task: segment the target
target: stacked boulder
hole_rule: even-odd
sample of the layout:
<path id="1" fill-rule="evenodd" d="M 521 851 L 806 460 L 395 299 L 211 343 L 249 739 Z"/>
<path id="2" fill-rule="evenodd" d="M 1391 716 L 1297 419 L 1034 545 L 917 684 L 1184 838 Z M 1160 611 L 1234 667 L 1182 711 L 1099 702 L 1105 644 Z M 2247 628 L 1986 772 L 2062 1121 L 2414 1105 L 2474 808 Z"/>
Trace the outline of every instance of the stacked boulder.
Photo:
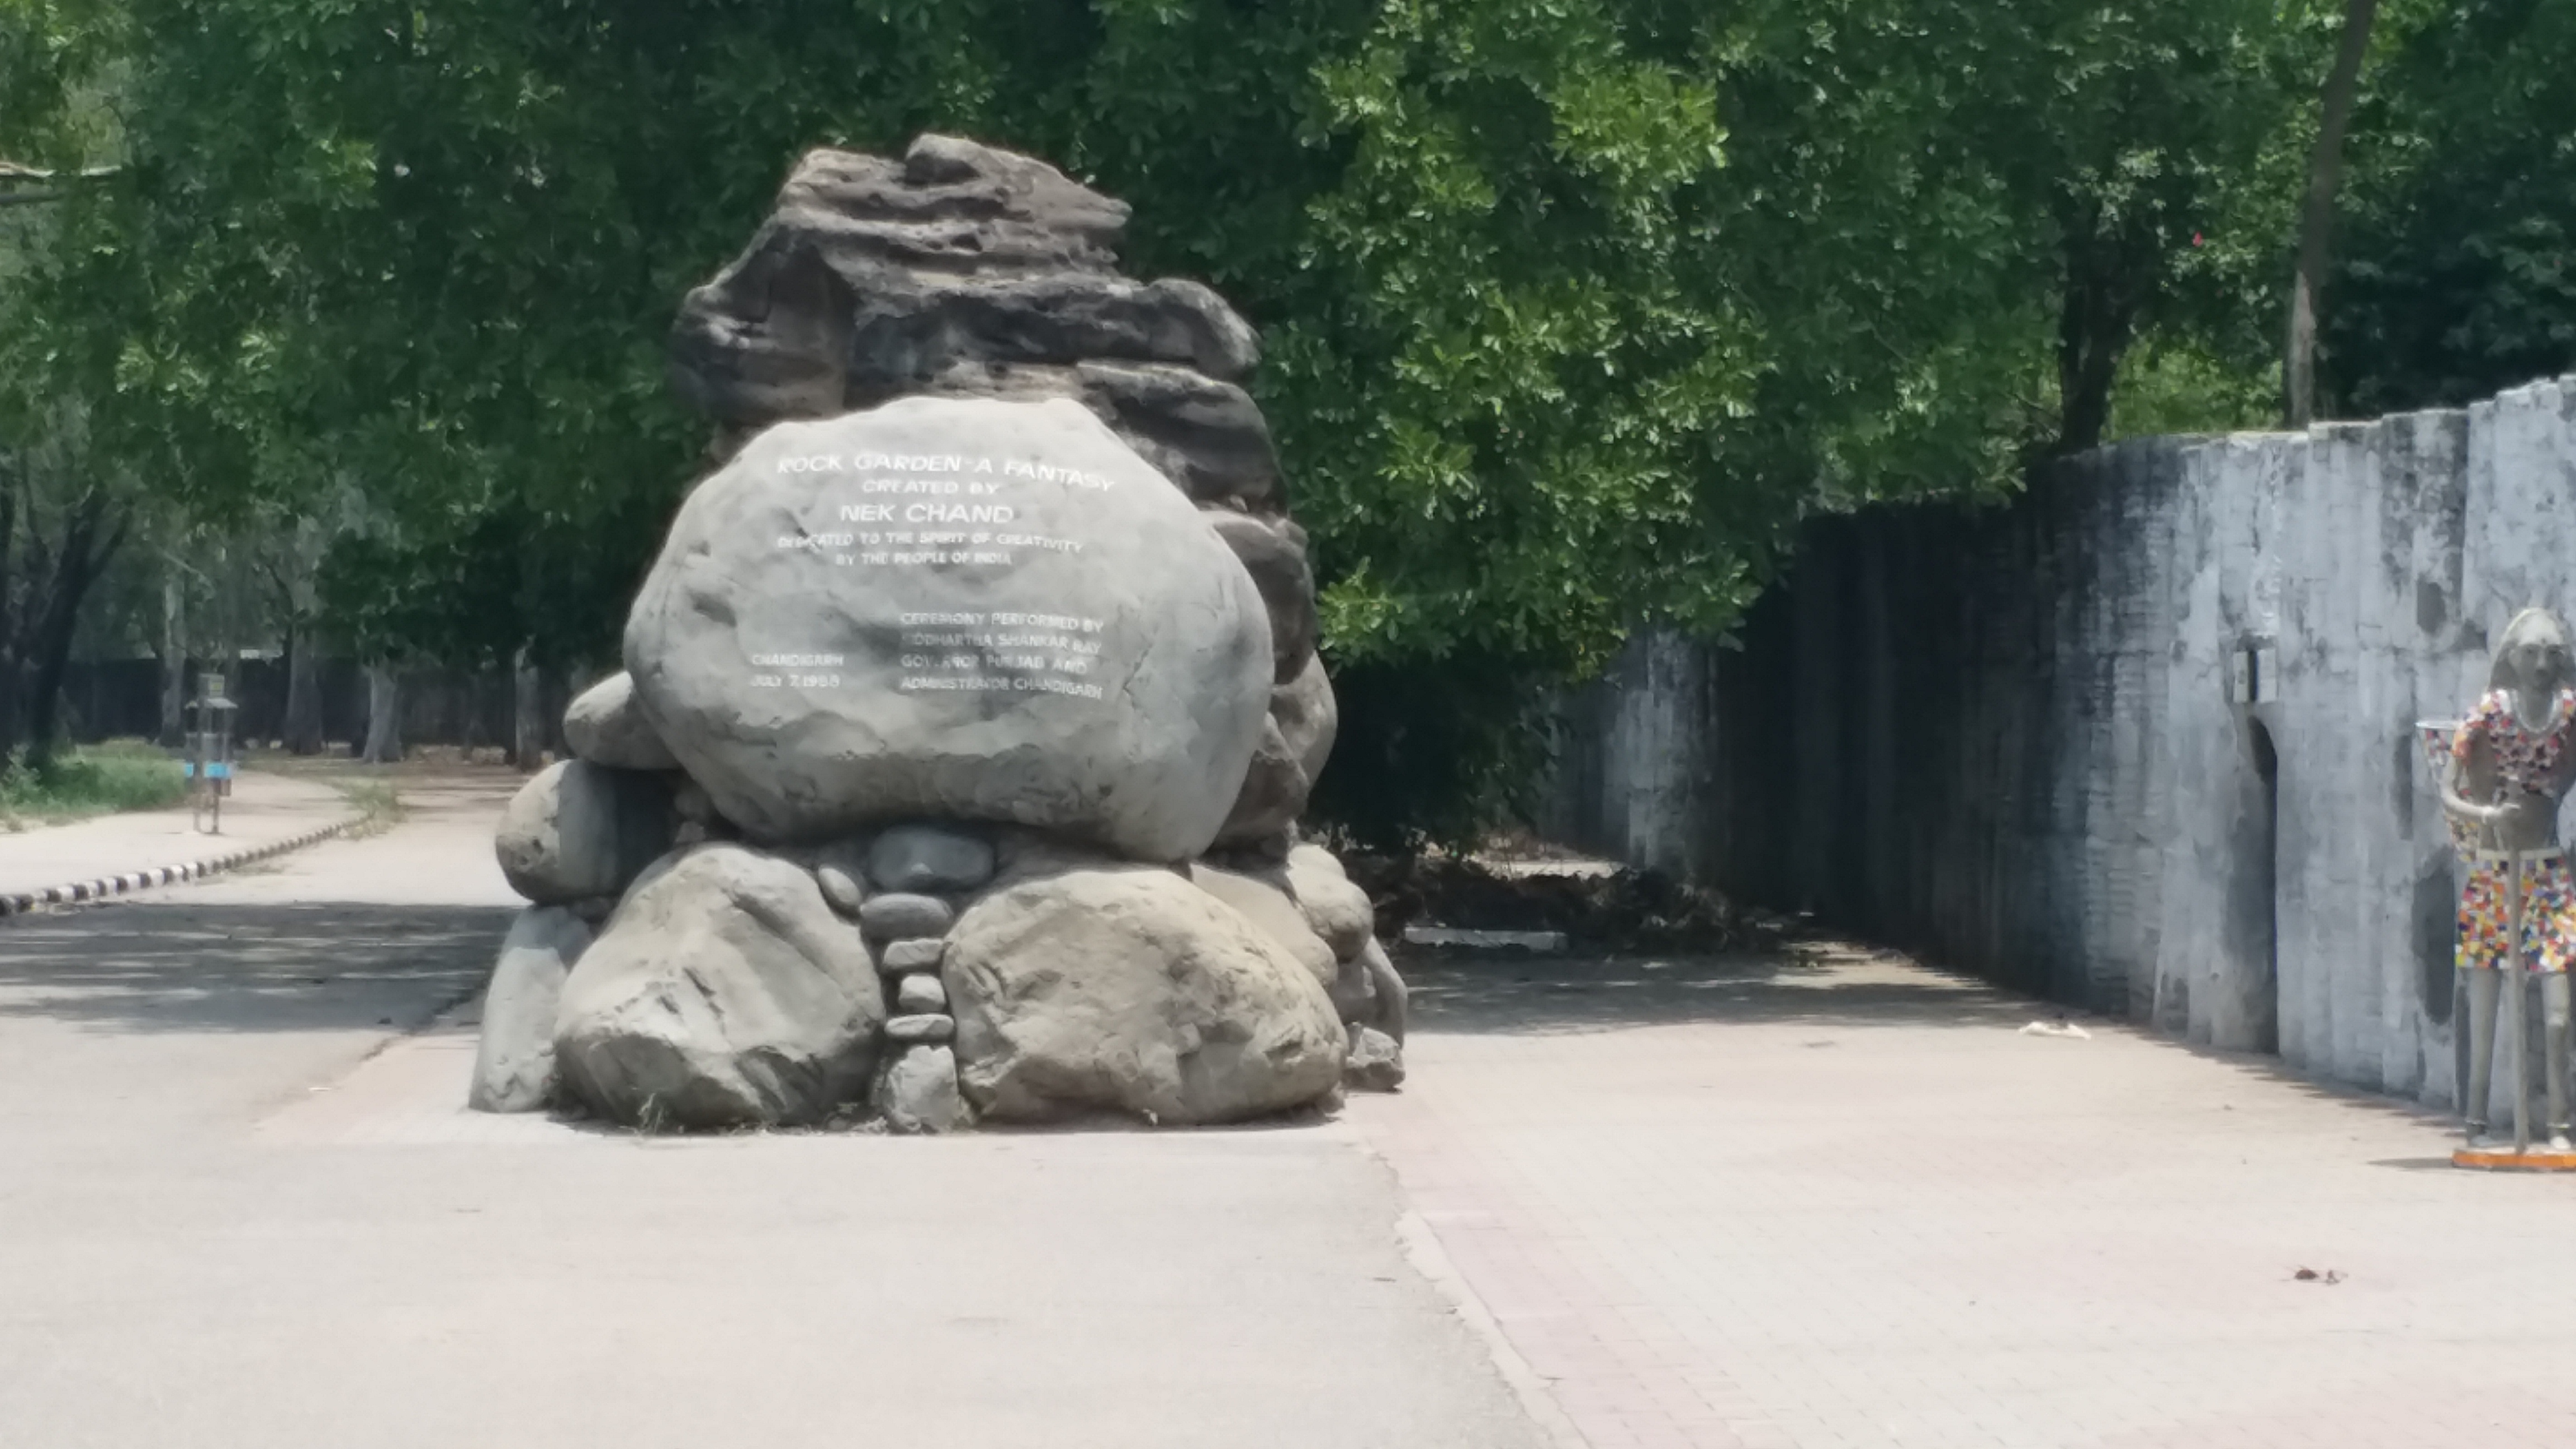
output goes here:
<path id="1" fill-rule="evenodd" d="M 1294 823 L 1333 739 L 1333 699 L 1315 651 L 1313 583 L 1259 413 L 1238 384 L 1256 356 L 1250 328 L 1203 287 L 1123 278 L 1113 260 L 1125 209 L 1031 160 L 930 136 L 898 162 L 825 151 L 806 158 L 745 256 L 690 298 L 673 348 L 680 388 L 719 420 L 718 466 L 687 498 L 628 618 L 623 672 L 574 700 L 564 730 L 576 757 L 536 776 L 509 808 L 496 846 L 508 880 L 534 903 L 509 934 L 488 996 L 473 1106 L 507 1112 L 563 1104 L 646 1129 L 800 1125 L 870 1115 L 903 1132 L 1109 1113 L 1165 1124 L 1217 1122 L 1285 1111 L 1402 1080 L 1403 986 L 1374 938 L 1368 900 Z"/>
<path id="2" fill-rule="evenodd" d="M 1192 281 L 1128 279 L 1116 264 L 1129 209 L 1037 161 L 955 138 L 925 134 L 899 160 L 824 149 L 803 158 L 745 253 L 685 301 L 671 347 L 676 390 L 717 423 L 716 455 L 727 458 L 781 420 L 830 418 L 907 397 L 1071 399 L 1093 414 L 1186 498 L 1244 564 L 1270 620 L 1273 681 L 1253 763 L 1218 843 L 1280 852 L 1331 747 L 1339 718 L 1321 661 L 1314 580 L 1267 423 L 1242 384 L 1260 360 L 1257 333 L 1214 292 Z"/>
<path id="3" fill-rule="evenodd" d="M 957 830 L 915 825 L 890 830 L 872 841 L 865 857 L 865 878 L 880 894 L 865 897 L 855 879 L 826 865 L 836 901 L 848 901 L 864 933 L 876 943 L 878 968 L 891 983 L 896 1000 L 885 1030 L 892 1051 L 870 1099 L 887 1125 L 901 1131 L 945 1131 L 967 1124 L 953 1044 L 957 1028 L 941 972 L 947 935 L 957 916 L 947 894 L 972 891 L 993 879 L 996 853 L 988 840 Z"/>

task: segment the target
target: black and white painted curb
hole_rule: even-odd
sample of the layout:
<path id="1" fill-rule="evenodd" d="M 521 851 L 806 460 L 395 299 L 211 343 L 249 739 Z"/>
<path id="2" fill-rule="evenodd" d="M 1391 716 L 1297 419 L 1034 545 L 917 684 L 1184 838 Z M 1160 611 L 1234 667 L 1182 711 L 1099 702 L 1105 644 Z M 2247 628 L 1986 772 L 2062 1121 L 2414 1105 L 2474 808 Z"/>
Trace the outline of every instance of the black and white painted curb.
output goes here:
<path id="1" fill-rule="evenodd" d="M 45 888 L 37 891 L 0 894 L 0 919 L 22 915 L 46 907 L 94 901 L 143 889 L 195 880 L 293 851 L 342 834 L 362 823 L 364 817 L 353 817 L 324 828 L 179 865 L 161 867 Z"/>

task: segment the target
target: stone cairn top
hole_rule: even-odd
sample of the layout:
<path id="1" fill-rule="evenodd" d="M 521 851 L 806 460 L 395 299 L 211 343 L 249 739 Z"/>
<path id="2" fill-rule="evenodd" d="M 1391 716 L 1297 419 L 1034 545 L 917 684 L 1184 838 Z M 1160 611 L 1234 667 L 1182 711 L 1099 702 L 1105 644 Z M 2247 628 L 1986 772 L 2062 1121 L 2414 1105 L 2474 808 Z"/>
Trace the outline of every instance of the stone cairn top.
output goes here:
<path id="1" fill-rule="evenodd" d="M 951 137 L 925 134 L 898 160 L 825 149 L 807 154 L 784 185 L 773 213 L 734 264 L 686 297 L 671 345 L 676 390 L 720 425 L 720 453 L 782 419 L 831 417 L 908 395 L 1080 400 L 1195 502 L 1284 515 L 1287 502 L 1275 449 L 1260 411 L 1240 384 L 1260 360 L 1256 333 L 1217 293 L 1193 281 L 1135 281 L 1119 271 L 1117 256 L 1130 210 L 1040 162 Z"/>

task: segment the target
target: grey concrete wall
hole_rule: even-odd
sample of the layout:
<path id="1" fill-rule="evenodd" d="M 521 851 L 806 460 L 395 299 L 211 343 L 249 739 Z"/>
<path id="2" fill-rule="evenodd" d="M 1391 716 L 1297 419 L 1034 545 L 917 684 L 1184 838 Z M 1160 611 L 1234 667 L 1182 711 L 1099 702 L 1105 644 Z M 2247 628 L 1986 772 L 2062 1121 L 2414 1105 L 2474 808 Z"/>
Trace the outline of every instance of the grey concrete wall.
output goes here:
<path id="1" fill-rule="evenodd" d="M 1980 510 L 1889 508 L 1812 523 L 1788 579 L 1753 610 L 1735 650 L 1644 637 L 1607 680 L 1568 705 L 1550 829 L 1573 842 L 1714 881 L 1749 901 L 1812 912 L 1825 925 L 1907 947 L 2004 983 L 2230 1048 L 2267 1050 L 2324 1077 L 2446 1105 L 2454 1099 L 2453 867 L 2412 722 L 2461 714 L 2482 686 L 2489 642 L 2517 609 L 2537 602 L 2576 616 L 2576 377 L 2516 390 L 2475 407 L 2285 433 L 2133 442 L 2066 461 L 2010 505 Z M 2239 651 L 2260 648 L 2269 666 L 2265 698 L 2242 703 L 2230 687 Z"/>

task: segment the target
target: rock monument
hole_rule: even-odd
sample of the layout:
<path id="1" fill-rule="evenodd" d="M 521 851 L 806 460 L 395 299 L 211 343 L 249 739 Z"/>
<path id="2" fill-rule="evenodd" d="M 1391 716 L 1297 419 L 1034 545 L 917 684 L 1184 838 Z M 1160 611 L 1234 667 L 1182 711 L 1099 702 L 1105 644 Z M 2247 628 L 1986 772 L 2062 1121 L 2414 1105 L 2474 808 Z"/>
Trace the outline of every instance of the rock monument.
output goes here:
<path id="1" fill-rule="evenodd" d="M 677 389 L 717 422 L 712 471 L 691 490 L 631 608 L 619 673 L 575 699 L 563 723 L 574 757 L 538 774 L 508 807 L 496 847 L 509 882 L 532 902 L 508 934 L 487 997 L 472 1105 L 500 1112 L 565 1106 L 638 1127 L 699 1129 L 877 1119 L 906 1132 L 1111 1113 L 1165 1125 L 1239 1120 L 1401 1082 L 1405 989 L 1374 936 L 1369 900 L 1295 824 L 1334 740 L 1335 702 L 1318 656 L 1313 580 L 1264 419 L 1240 384 L 1259 357 L 1253 330 L 1206 287 L 1125 277 L 1115 262 L 1127 209 L 1038 162 L 948 137 L 924 136 L 899 161 L 826 150 L 805 157 L 743 256 L 687 299 L 672 344 Z"/>

